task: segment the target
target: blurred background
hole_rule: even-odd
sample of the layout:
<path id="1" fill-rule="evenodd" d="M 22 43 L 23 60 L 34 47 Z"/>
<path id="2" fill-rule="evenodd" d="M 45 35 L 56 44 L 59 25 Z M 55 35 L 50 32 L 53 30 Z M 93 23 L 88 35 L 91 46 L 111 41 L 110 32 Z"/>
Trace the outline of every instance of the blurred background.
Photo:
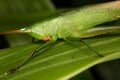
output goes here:
<path id="1" fill-rule="evenodd" d="M 76 8 L 74 7 L 79 7 L 92 4 L 101 3 L 110 1 L 114 1 L 112 0 L 0 0 L 0 31 L 4 31 L 8 30 L 19 29 L 30 25 L 47 17 L 56 14 L 54 13 L 58 13 L 67 9 Z M 78 75 L 70 79 L 71 80 L 120 80 L 120 68 L 119 70 L 120 64 L 120 60 L 113 60 L 115 61 L 111 61 L 97 65 L 86 71 L 81 74 Z M 13 46 L 15 46 L 31 42 L 31 38 L 32 39 L 30 36 L 21 34 L 8 34 L 10 35 L 1 36 L 0 34 L 0 47 L 1 49 Z"/>

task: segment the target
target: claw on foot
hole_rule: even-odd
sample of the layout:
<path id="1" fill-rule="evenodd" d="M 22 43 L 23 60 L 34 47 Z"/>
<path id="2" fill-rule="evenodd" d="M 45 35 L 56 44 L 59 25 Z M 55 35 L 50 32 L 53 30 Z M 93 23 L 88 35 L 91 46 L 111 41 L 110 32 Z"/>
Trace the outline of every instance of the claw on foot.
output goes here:
<path id="1" fill-rule="evenodd" d="M 11 74 L 17 71 L 18 69 L 19 68 L 15 68 L 11 69 L 7 72 L 4 74 L 7 75 Z"/>

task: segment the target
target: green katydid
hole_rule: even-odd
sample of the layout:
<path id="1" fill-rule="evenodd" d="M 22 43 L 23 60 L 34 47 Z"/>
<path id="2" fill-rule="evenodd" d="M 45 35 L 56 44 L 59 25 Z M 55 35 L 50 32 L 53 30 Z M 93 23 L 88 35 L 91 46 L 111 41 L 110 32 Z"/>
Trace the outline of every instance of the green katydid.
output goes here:
<path id="1" fill-rule="evenodd" d="M 90 6 L 85 7 L 76 9 L 66 12 L 57 15 L 46 19 L 45 20 L 32 25 L 30 27 L 26 27 L 18 30 L 9 31 L 5 32 L 1 32 L 0 34 L 17 33 L 26 33 L 30 35 L 39 40 L 47 41 L 46 43 L 34 51 L 22 62 L 15 68 L 9 70 L 6 74 L 10 74 L 17 71 L 18 70 L 23 66 L 26 62 L 27 61 L 35 55 L 39 53 L 39 51 L 43 50 L 44 49 L 48 46 L 52 44 L 59 38 L 66 40 L 70 40 L 71 38 L 76 39 L 87 38 L 96 36 L 113 32 L 120 30 L 120 27 L 93 27 L 95 26 L 103 23 L 108 22 L 119 19 L 120 17 L 120 1 L 112 1 L 114 2 L 110 2 L 96 5 Z M 100 56 L 102 56 L 101 54 L 96 51 L 88 45 L 83 41 L 87 46 Z"/>

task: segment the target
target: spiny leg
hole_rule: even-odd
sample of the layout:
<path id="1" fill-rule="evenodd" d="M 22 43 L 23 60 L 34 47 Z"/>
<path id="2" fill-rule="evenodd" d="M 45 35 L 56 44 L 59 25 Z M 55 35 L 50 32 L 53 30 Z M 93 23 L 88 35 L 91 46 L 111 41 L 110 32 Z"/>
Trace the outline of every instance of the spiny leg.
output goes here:
<path id="1" fill-rule="evenodd" d="M 17 71 L 28 61 L 34 56 L 41 53 L 41 52 L 38 51 L 49 49 L 48 48 L 48 46 L 52 45 L 55 41 L 56 40 L 54 40 L 50 41 L 46 42 L 46 43 L 35 50 L 31 53 L 29 54 L 31 55 L 29 55 L 16 67 L 12 69 L 8 70 L 9 71 L 4 74 L 7 75 L 8 75 L 13 73 Z"/>
<path id="2" fill-rule="evenodd" d="M 83 43 L 90 49 L 98 55 L 98 56 L 103 57 L 103 55 L 102 55 L 97 51 L 85 42 L 85 41 L 81 39 L 79 40 Z"/>

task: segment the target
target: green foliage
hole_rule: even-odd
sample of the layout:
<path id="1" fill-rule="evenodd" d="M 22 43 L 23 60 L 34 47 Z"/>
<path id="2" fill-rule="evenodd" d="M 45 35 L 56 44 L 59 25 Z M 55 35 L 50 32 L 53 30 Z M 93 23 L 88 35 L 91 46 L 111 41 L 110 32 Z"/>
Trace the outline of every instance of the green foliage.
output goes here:
<path id="1" fill-rule="evenodd" d="M 97 55 L 92 51 L 85 45 L 81 42 L 80 41 L 76 42 L 75 41 L 70 43 L 62 40 L 57 41 L 54 45 L 53 47 L 52 47 L 48 50 L 36 56 L 25 65 L 18 71 L 15 73 L 8 76 L 5 76 L 5 72 L 12 68 L 16 67 L 16 66 L 28 56 L 28 54 L 34 50 L 41 45 L 45 44 L 43 43 L 45 42 L 41 42 L 29 43 L 23 44 L 18 46 L 17 42 L 18 43 L 25 41 L 26 41 L 26 36 L 23 36 L 22 40 L 21 41 L 18 35 L 17 35 L 11 40 L 8 39 L 11 37 L 7 37 L 8 40 L 9 41 L 11 46 L 16 46 L 5 49 L 0 50 L 0 78 L 3 80 L 5 79 L 10 80 L 34 80 L 32 79 L 39 80 L 62 80 L 69 79 L 84 71 L 93 66 L 97 64 L 112 60 L 120 58 L 120 38 L 119 33 L 120 35 L 119 31 L 118 33 L 109 34 L 91 38 L 83 40 L 86 42 L 92 47 L 103 55 L 105 57 L 100 57 Z M 19 18 L 18 14 L 16 15 L 12 15 L 11 19 L 9 15 L 5 17 L 6 16 L 3 17 L 4 21 L 5 22 L 0 25 L 4 25 L 8 27 L 6 28 L 8 29 L 12 29 L 21 28 L 21 26 L 19 25 L 20 27 L 16 27 L 16 26 L 13 28 L 7 26 L 9 24 L 3 24 L 5 23 L 9 23 L 11 27 L 11 25 L 16 25 L 20 20 L 20 24 L 21 24 L 28 22 L 28 24 L 32 22 L 30 16 L 28 15 L 26 19 L 23 18 L 25 17 Z M 113 22 L 101 25 L 102 26 L 106 27 L 113 26 L 118 26 L 120 25 L 119 20 Z M 14 21 L 18 19 L 18 21 L 13 23 L 9 22 L 12 18 Z M 5 30 L 5 28 L 4 27 L 0 27 L 0 30 Z M 85 78 L 81 77 L 81 79 L 85 80 Z M 32 15 L 40 14 L 38 13 L 34 14 Z M 11 42 L 15 42 L 16 40 L 16 43 L 11 43 Z M 24 14 L 26 15 L 30 13 L 28 13 Z M 37 18 L 36 18 L 37 21 L 39 19 Z M 12 45 L 15 44 L 17 45 Z"/>
<path id="2" fill-rule="evenodd" d="M 32 79 L 41 80 L 53 80 L 60 79 L 64 80 L 70 78 L 87 69 L 97 64 L 107 61 L 120 58 L 120 52 L 119 48 L 120 42 L 119 44 L 120 39 L 119 35 L 115 35 L 111 36 L 107 36 L 95 38 L 88 39 L 84 40 L 95 49 L 101 53 L 105 57 L 101 57 L 97 55 L 92 51 L 86 47 L 83 43 L 79 42 L 75 42 L 69 43 L 61 41 L 56 43 L 56 44 L 47 51 L 46 51 L 35 57 L 18 71 L 17 72 L 6 77 L 7 78 L 11 80 L 34 80 Z M 16 66 L 32 51 L 40 45 L 39 43 L 32 43 L 30 44 L 23 45 L 16 47 L 14 47 L 3 50 L 1 50 L 0 59 L 0 63 L 3 65 L 0 65 L 0 74 L 2 77 L 4 73 L 11 68 L 12 68 Z M 42 46 L 42 43 L 41 44 Z"/>

